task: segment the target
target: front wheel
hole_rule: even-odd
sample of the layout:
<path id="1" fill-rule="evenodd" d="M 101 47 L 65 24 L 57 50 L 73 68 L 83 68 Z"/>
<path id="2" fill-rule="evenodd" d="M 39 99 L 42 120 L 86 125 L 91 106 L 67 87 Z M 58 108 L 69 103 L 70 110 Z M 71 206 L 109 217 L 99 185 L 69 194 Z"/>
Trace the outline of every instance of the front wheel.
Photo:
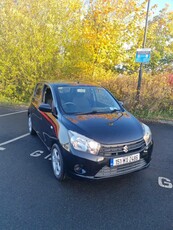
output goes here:
<path id="1" fill-rule="evenodd" d="M 30 135 L 35 135 L 36 133 L 34 129 L 33 130 L 32 121 L 31 114 L 29 114 L 28 117 L 28 127 Z"/>
<path id="2" fill-rule="evenodd" d="M 51 150 L 51 154 L 52 164 L 53 171 L 55 176 L 58 180 L 59 181 L 63 181 L 65 178 L 65 170 L 63 157 L 60 149 L 57 144 L 54 144 Z"/>

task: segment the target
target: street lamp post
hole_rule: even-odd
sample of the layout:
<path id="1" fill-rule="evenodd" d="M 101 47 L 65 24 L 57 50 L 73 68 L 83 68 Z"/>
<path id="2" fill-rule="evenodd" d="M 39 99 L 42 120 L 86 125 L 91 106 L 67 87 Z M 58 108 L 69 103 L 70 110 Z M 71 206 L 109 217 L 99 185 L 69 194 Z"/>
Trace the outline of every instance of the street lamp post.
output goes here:
<path id="1" fill-rule="evenodd" d="M 142 79 L 142 75 L 143 63 L 141 63 L 140 66 L 138 78 L 137 92 L 136 97 L 136 101 L 139 102 L 140 95 L 141 85 Z M 150 4 L 150 0 L 148 0 L 147 10 L 146 17 L 145 26 L 144 35 L 142 48 L 145 48 L 146 42 L 147 31 L 148 25 L 148 20 L 149 10 Z"/>

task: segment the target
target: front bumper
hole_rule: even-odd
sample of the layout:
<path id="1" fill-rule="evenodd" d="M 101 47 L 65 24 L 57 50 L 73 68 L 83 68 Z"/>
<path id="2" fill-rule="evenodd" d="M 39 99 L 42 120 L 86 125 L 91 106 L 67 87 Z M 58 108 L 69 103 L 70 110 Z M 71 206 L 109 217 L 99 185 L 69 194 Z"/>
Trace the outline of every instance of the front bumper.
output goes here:
<path id="1" fill-rule="evenodd" d="M 63 149 L 63 153 L 66 167 L 67 174 L 77 177 L 92 179 L 100 179 L 114 177 L 130 173 L 141 170 L 149 166 L 151 160 L 151 156 L 153 148 L 153 143 L 151 143 L 151 144 L 147 150 L 146 149 L 140 152 L 140 160 L 134 162 L 112 167 L 110 165 L 110 159 L 115 158 L 121 156 L 107 157 L 99 156 L 94 156 L 91 154 L 87 154 L 79 153 L 81 154 L 71 153 Z M 135 153 L 132 153 L 128 154 L 124 154 L 123 157 L 128 156 L 133 154 Z"/>

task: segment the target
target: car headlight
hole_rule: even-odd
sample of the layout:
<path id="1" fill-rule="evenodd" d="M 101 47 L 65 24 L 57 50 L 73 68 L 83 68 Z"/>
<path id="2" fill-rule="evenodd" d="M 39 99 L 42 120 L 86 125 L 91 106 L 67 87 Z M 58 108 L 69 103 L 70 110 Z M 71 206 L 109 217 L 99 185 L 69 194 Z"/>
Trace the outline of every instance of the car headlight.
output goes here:
<path id="1" fill-rule="evenodd" d="M 144 132 L 144 136 L 143 137 L 147 146 L 149 145 L 152 140 L 152 134 L 150 128 L 146 125 L 142 123 L 143 130 Z"/>
<path id="2" fill-rule="evenodd" d="M 84 152 L 88 152 L 94 155 L 98 154 L 98 153 L 100 149 L 100 144 L 95 141 L 84 136 L 72 131 L 69 131 L 70 142 L 72 145 L 74 149 Z"/>

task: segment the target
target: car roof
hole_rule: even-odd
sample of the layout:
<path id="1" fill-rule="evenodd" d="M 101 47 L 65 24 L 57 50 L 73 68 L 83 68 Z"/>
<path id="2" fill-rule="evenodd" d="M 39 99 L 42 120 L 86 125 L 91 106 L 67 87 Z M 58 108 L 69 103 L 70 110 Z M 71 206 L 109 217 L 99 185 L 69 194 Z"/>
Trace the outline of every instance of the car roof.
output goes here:
<path id="1" fill-rule="evenodd" d="M 79 82 L 54 82 L 48 81 L 44 81 L 39 83 L 47 84 L 53 87 L 55 86 L 59 87 L 63 87 L 67 86 L 68 87 L 73 86 L 88 87 L 93 86 L 97 87 L 97 85 L 95 84 L 90 83 L 90 84 L 83 83 Z"/>

